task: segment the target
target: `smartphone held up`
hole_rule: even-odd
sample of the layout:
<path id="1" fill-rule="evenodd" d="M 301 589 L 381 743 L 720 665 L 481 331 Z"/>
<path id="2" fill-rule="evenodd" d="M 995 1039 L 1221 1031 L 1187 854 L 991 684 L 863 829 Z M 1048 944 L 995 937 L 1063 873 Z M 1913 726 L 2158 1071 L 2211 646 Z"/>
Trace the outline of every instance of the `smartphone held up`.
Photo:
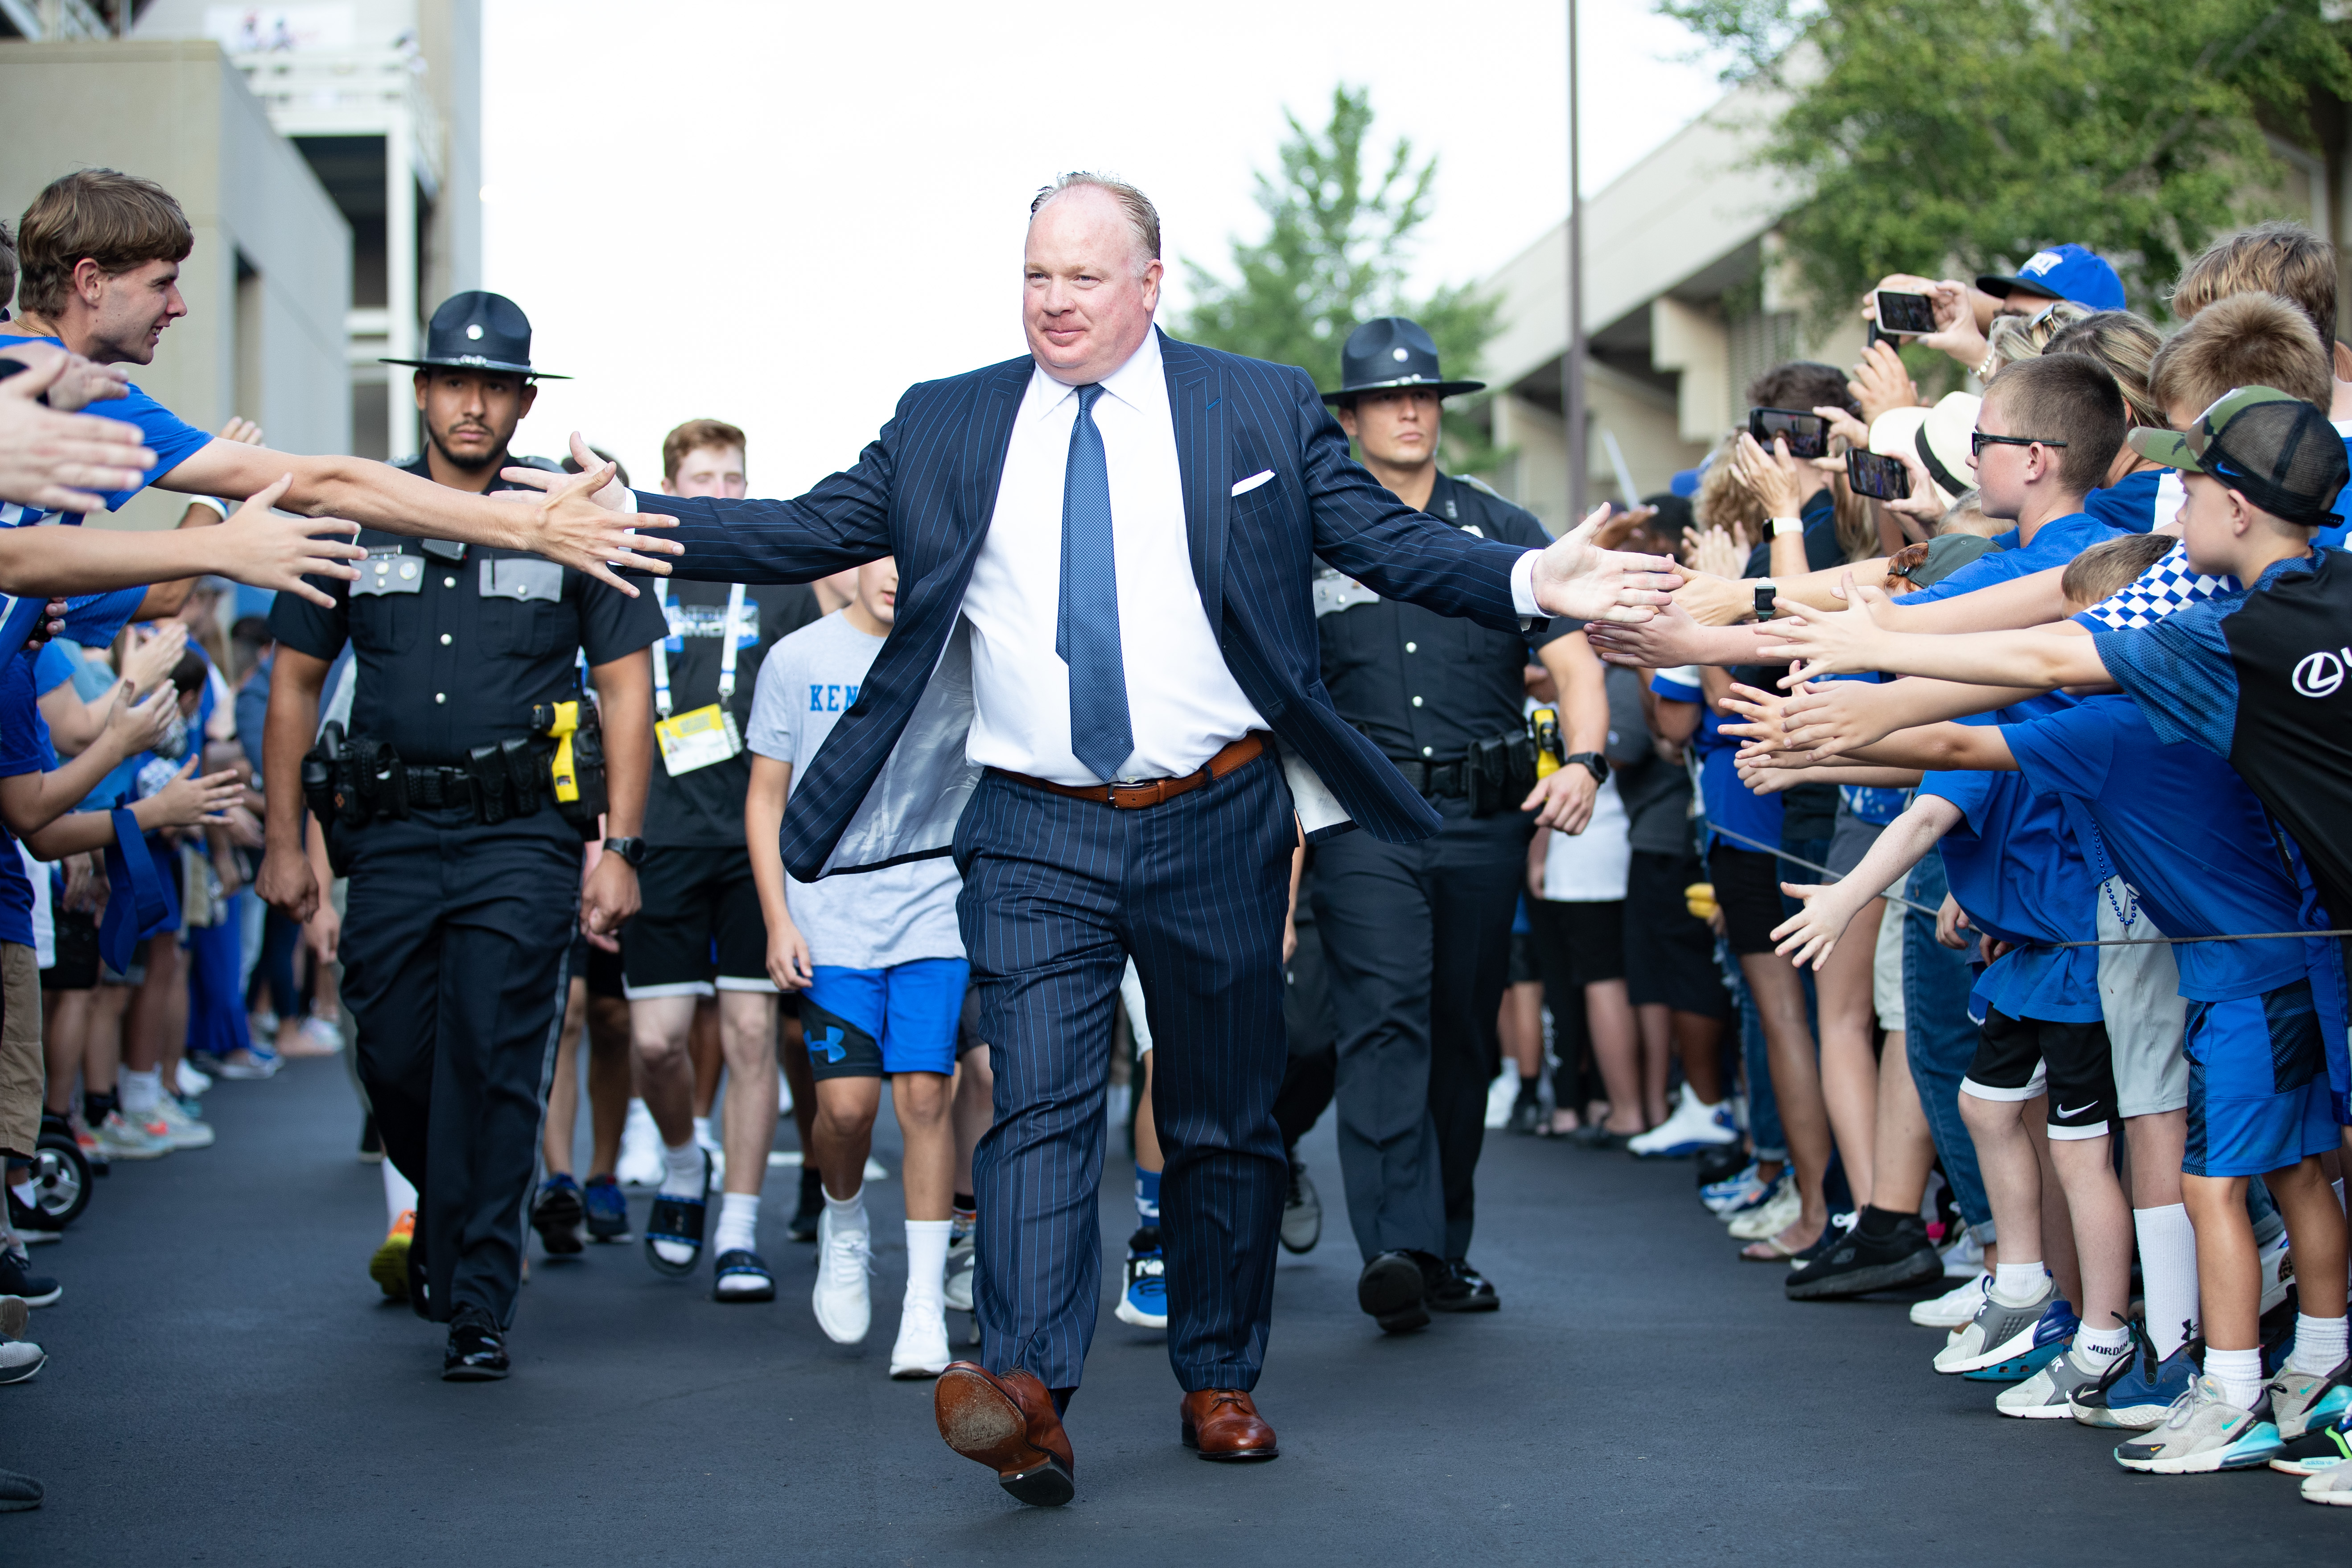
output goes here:
<path id="1" fill-rule="evenodd" d="M 1856 494 L 1883 501 L 1906 499 L 1910 493 L 1910 478 L 1907 468 L 1899 458 L 1851 448 L 1845 456 L 1850 486 Z"/>
<path id="2" fill-rule="evenodd" d="M 1816 458 L 1829 455 L 1829 424 L 1823 417 L 1808 412 L 1756 406 L 1748 411 L 1748 430 L 1759 445 L 1769 451 L 1776 437 L 1784 441 L 1791 457 L 1799 458 Z"/>
<path id="3" fill-rule="evenodd" d="M 1929 295 L 1881 289 L 1874 291 L 1875 324 L 1880 336 L 1894 338 L 1931 334 L 1937 331 L 1932 299 Z"/>

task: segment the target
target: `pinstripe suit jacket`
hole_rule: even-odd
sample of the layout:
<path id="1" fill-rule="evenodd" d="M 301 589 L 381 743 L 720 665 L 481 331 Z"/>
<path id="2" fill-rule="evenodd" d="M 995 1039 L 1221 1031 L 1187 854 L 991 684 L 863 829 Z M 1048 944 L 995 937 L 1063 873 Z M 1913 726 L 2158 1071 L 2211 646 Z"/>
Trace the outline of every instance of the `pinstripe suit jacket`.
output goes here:
<path id="1" fill-rule="evenodd" d="M 795 782 L 782 830 L 782 860 L 802 879 L 949 853 L 955 824 L 978 777 L 964 751 L 972 709 L 971 659 L 961 605 L 990 521 L 1014 421 L 1034 366 L 1027 356 L 912 388 L 856 464 L 790 501 L 639 496 L 641 509 L 677 518 L 676 575 L 694 581 L 805 582 L 891 554 L 899 569 L 895 626 L 852 707 Z M 1309 837 L 1342 830 L 1351 819 L 1384 840 L 1402 842 L 1434 833 L 1439 816 L 1364 736 L 1338 718 L 1322 684 L 1311 585 L 1317 556 L 1381 595 L 1519 632 L 1509 580 L 1519 549 L 1468 535 L 1402 503 L 1349 458 L 1347 440 L 1303 371 L 1163 338 L 1161 345 L 1175 430 L 1194 584 L 1235 681 L 1270 724 Z M 1232 486 L 1270 468 L 1275 478 L 1236 497 Z"/>

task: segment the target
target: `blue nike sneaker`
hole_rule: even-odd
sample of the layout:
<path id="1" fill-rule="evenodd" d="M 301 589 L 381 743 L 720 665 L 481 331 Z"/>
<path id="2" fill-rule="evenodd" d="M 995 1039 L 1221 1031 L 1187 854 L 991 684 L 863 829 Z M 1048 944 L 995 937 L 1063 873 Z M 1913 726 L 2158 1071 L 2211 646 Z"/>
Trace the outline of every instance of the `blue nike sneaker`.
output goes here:
<path id="1" fill-rule="evenodd" d="M 2191 1335 L 2169 1355 L 2159 1361 L 2142 1325 L 2137 1321 L 2129 1325 L 2135 1342 L 2133 1352 L 2123 1359 L 2097 1386 L 2076 1393 L 2070 1404 L 2078 1423 L 2097 1427 L 2144 1430 L 2158 1426 L 2200 1371 L 2202 1341 Z"/>
<path id="2" fill-rule="evenodd" d="M 2020 1383 L 2042 1370 L 2067 1349 L 2081 1328 L 2080 1320 L 2064 1298 L 2053 1299 L 2035 1324 L 2031 1345 L 1994 1363 L 1967 1371 L 1962 1375 L 1969 1380 L 2004 1383 Z"/>
<path id="3" fill-rule="evenodd" d="M 630 1217 L 625 1195 L 613 1174 L 593 1175 L 583 1188 L 583 1196 L 588 1237 L 591 1241 L 602 1244 L 624 1243 L 630 1239 Z"/>
<path id="4" fill-rule="evenodd" d="M 1708 1209 L 1718 1215 L 1727 1215 L 1758 1201 L 1767 1194 L 1771 1186 L 1758 1175 L 1758 1163 L 1751 1160 L 1735 1174 L 1723 1180 L 1703 1185 L 1700 1190 L 1701 1200 Z"/>
<path id="5" fill-rule="evenodd" d="M 1125 1265 L 1123 1289 L 1114 1314 L 1122 1321 L 1140 1328 L 1165 1329 L 1168 1321 L 1164 1272 L 1164 1258 L 1157 1227 L 1142 1227 L 1131 1237 Z"/>

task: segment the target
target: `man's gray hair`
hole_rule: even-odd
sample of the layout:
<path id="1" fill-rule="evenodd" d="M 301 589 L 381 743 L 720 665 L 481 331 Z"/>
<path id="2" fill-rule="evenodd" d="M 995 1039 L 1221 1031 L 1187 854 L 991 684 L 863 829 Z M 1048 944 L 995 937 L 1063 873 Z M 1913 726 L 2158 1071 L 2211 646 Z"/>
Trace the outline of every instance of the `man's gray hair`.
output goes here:
<path id="1" fill-rule="evenodd" d="M 1139 268 L 1160 258 L 1160 219 L 1153 204 L 1139 189 L 1114 176 L 1083 171 L 1073 171 L 1063 174 L 1035 195 L 1030 209 L 1033 219 L 1046 205 L 1074 188 L 1091 186 L 1106 192 L 1120 207 L 1129 224 L 1142 258 Z"/>

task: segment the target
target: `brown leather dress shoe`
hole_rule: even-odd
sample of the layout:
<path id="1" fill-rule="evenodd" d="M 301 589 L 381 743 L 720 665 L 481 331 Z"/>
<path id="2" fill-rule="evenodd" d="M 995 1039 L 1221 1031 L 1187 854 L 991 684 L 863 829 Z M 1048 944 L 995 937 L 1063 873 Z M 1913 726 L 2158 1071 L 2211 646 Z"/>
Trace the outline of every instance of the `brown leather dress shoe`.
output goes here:
<path id="1" fill-rule="evenodd" d="M 1259 1415 L 1248 1393 L 1237 1390 L 1202 1390 L 1185 1394 L 1180 1406 L 1182 1445 L 1196 1450 L 1203 1460 L 1252 1461 L 1274 1459 L 1279 1454 L 1274 1429 Z"/>
<path id="2" fill-rule="evenodd" d="M 935 1415 L 941 1436 L 955 1452 L 996 1469 L 1000 1485 L 1019 1501 L 1034 1506 L 1061 1506 L 1074 1497 L 1074 1456 L 1049 1392 L 1034 1375 L 1020 1369 L 995 1375 L 972 1362 L 957 1361 L 945 1369 L 935 1384 Z"/>

